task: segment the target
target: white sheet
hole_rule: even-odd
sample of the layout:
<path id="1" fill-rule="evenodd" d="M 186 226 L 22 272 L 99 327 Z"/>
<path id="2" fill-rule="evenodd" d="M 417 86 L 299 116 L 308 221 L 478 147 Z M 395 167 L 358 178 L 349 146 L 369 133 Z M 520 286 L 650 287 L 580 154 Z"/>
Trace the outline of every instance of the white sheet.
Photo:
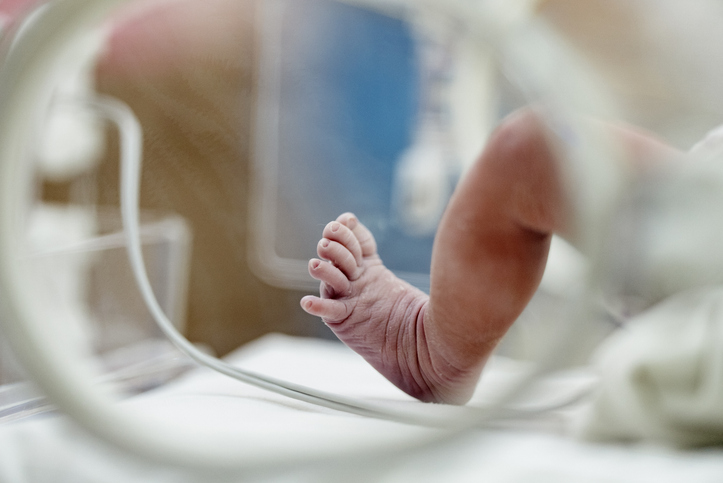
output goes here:
<path id="1" fill-rule="evenodd" d="M 723 450 L 708 450 L 683 452 L 649 445 L 621 446 L 583 443 L 566 436 L 571 416 L 569 411 L 559 411 L 528 423 L 520 423 L 515 431 L 472 432 L 462 438 L 410 454 L 391 454 L 383 458 L 331 462 L 299 468 L 279 468 L 269 472 L 245 472 L 233 475 L 192 472 L 159 466 L 121 452 L 89 436 L 64 417 L 51 417 L 0 426 L 0 482 L 62 482 L 235 482 L 239 481 L 308 482 L 368 481 L 397 482 L 481 481 L 490 482 L 652 482 L 659 483 L 689 481 L 718 483 L 723 480 Z M 348 424 L 363 424 L 382 433 L 395 430 L 395 423 L 371 421 L 283 398 L 203 370 L 198 370 L 162 389 L 127 401 L 141 410 L 179 419 L 179 425 L 188 422 L 259 434 L 300 436 L 301 444 L 312 444 L 315 431 L 330 429 L 340 430 Z M 412 406 L 421 404 L 400 393 L 356 355 L 338 343 L 270 334 L 230 355 L 230 360 L 249 369 L 340 393 Z M 548 381 L 529 399 L 528 404 L 561 400 L 590 383 L 590 377 L 584 373 L 572 373 Z M 488 369 L 474 401 L 478 404 L 489 398 L 525 370 L 524 366 L 497 359 Z"/>

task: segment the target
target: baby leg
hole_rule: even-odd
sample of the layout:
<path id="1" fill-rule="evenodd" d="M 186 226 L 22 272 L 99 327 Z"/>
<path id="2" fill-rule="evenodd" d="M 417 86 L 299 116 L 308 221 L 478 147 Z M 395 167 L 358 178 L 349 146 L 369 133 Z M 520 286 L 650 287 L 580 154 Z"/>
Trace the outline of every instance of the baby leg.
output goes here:
<path id="1" fill-rule="evenodd" d="M 552 232 L 569 233 L 570 207 L 559 178 L 558 166 L 548 142 L 545 129 L 532 110 L 523 110 L 506 119 L 491 137 L 481 157 L 459 184 L 440 223 L 433 250 L 430 297 L 396 278 L 380 261 L 372 235 L 351 214 L 344 214 L 326 227 L 317 252 L 323 260 L 311 259 L 309 269 L 312 276 L 321 281 L 321 298 L 308 296 L 300 303 L 307 312 L 322 317 L 342 341 L 366 358 L 369 363 L 405 392 L 421 400 L 460 404 L 470 398 L 485 362 L 496 345 L 527 304 L 538 286 L 545 266 Z M 634 151 L 649 152 L 665 148 L 641 136 L 622 130 L 619 135 Z"/>
<path id="2" fill-rule="evenodd" d="M 375 368 L 401 389 L 420 400 L 461 404 L 471 396 L 485 361 L 499 340 L 528 302 L 539 282 L 545 263 L 552 231 L 563 226 L 564 206 L 554 167 L 538 124 L 528 113 L 507 120 L 493 135 L 486 150 L 458 187 L 440 224 L 433 252 L 430 297 L 394 276 L 381 262 L 371 233 L 351 214 L 344 214 L 326 227 L 318 247 L 319 259 L 311 259 L 309 266 L 310 274 L 321 282 L 321 297 L 305 296 L 300 303 L 307 312 L 320 316 L 342 341 L 364 357 Z M 532 210 L 536 218 L 534 229 L 521 221 Z"/>

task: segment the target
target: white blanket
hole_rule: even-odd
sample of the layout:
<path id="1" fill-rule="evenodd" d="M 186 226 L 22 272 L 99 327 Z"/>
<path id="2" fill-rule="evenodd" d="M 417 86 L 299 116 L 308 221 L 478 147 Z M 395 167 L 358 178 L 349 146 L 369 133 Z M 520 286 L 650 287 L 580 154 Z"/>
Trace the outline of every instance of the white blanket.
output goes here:
<path id="1" fill-rule="evenodd" d="M 597 396 L 581 428 L 584 435 L 594 438 L 639 439 L 659 440 L 685 446 L 723 443 L 723 288 L 705 288 L 681 293 L 671 297 L 630 321 L 628 326 L 609 338 L 599 350 L 595 363 L 602 377 Z"/>

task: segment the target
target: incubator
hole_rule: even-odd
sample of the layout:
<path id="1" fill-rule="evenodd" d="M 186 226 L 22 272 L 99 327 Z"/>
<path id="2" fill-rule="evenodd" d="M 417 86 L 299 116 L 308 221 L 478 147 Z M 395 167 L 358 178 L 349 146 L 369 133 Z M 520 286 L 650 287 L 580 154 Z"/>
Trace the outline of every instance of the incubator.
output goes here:
<path id="1" fill-rule="evenodd" d="M 721 415 L 719 289 L 723 264 L 718 251 L 723 174 L 720 134 L 715 132 L 674 163 L 659 169 L 633 169 L 625 149 L 597 122 L 624 122 L 643 126 L 682 152 L 721 122 L 719 44 L 705 35 L 718 35 L 723 9 L 715 0 L 689 5 L 682 1 L 617 3 L 520 0 L 407 1 L 403 0 L 215 0 L 201 6 L 188 1 L 58 0 L 0 5 L 3 58 L 0 81 L 0 430 L 58 411 L 89 434 L 145 462 L 193 471 L 224 470 L 253 476 L 297 468 L 348 468 L 361 473 L 368 459 L 385 462 L 448 451 L 488 430 L 532 424 L 588 401 L 578 433 L 594 437 L 643 438 L 689 445 L 721 442 Z M 323 354 L 344 364 L 348 355 L 329 342 L 263 339 L 238 356 L 216 358 L 275 322 L 275 330 L 329 338 L 288 303 L 319 287 L 306 270 L 325 222 L 351 210 L 374 232 L 382 259 L 399 277 L 428 292 L 431 252 L 436 228 L 456 184 L 476 160 L 493 128 L 511 111 L 534 104 L 558 153 L 563 185 L 575 211 L 575 246 L 555 236 L 539 290 L 502 342 L 470 405 L 462 408 L 416 404 L 369 383 L 369 392 L 349 390 L 345 379 L 324 366 Z M 599 21 L 640 23 L 612 39 Z M 298 409 L 298 419 L 280 417 L 256 401 Z M 270 418 L 248 419 L 225 401 L 228 395 L 245 411 Z M 576 372 L 592 355 L 598 371 Z M 224 310 L 224 303 L 250 306 L 247 311 Z M 317 411 L 327 419 L 304 419 L 304 411 Z M 350 366 L 363 389 L 367 375 Z M 207 405 L 195 397 L 224 394 Z M 230 317 L 229 336 L 216 330 Z M 391 472 L 384 481 L 409 481 Z M 574 383 L 556 385 L 561 373 Z M 325 378 L 346 389 L 337 393 Z"/>

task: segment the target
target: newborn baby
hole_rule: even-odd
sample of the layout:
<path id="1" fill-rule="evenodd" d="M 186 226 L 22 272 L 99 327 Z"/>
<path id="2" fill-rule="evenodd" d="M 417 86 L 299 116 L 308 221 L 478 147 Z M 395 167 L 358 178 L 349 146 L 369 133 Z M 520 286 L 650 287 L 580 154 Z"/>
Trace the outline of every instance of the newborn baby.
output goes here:
<path id="1" fill-rule="evenodd" d="M 541 281 L 553 232 L 571 239 L 573 232 L 571 207 L 566 197 L 545 128 L 532 109 L 524 109 L 507 118 L 492 135 L 483 153 L 459 184 L 439 225 L 432 254 L 430 296 L 399 279 L 385 267 L 377 253 L 374 237 L 354 215 L 346 212 L 326 226 L 317 248 L 320 259 L 309 260 L 310 275 L 321 282 L 320 297 L 306 296 L 300 302 L 304 310 L 323 319 L 339 338 L 403 391 L 423 401 L 463 405 L 471 397 L 484 365 L 496 345 L 530 300 Z M 643 167 L 651 161 L 674 154 L 672 149 L 644 134 L 627 128 L 604 127 L 620 138 L 635 166 Z"/>

